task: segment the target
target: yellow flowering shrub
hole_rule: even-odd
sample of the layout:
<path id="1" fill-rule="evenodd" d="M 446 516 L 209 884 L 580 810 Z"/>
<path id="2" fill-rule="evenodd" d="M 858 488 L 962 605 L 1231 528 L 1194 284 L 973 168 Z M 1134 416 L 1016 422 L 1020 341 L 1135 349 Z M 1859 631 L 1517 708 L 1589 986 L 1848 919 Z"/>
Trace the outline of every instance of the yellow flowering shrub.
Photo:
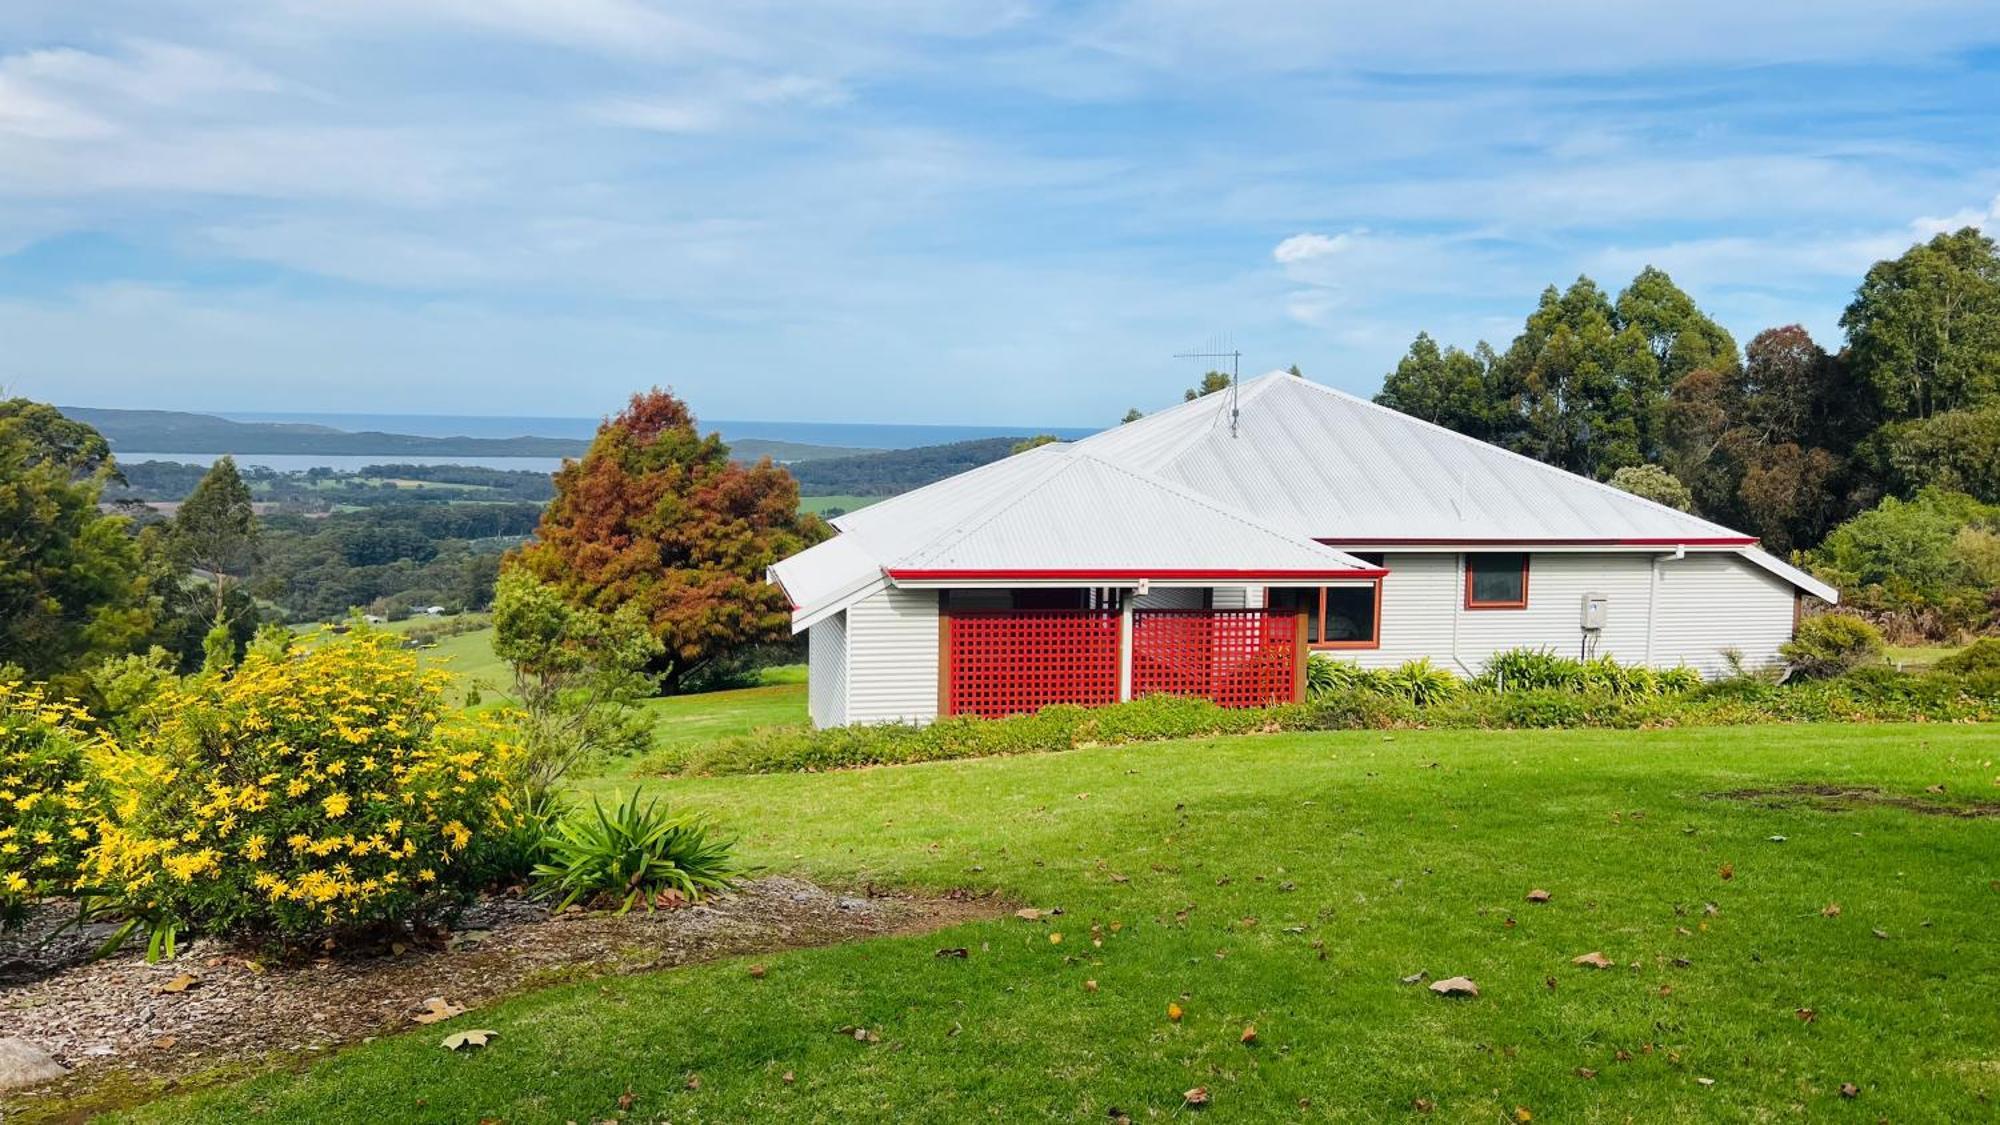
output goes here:
<path id="1" fill-rule="evenodd" d="M 294 939 L 313 934 L 432 921 L 463 904 L 481 879 L 481 848 L 520 825 L 511 772 L 518 753 L 497 719 L 461 716 L 447 706 L 445 674 L 425 671 L 386 634 L 354 633 L 284 653 L 253 651 L 231 677 L 198 676 L 167 689 L 149 722 L 118 745 L 106 744 L 95 760 L 108 788 L 100 841 L 89 853 L 86 879 L 101 893 L 127 904 L 132 913 L 200 931 Z"/>
<path id="2" fill-rule="evenodd" d="M 72 890 L 82 856 L 93 838 L 95 810 L 85 772 L 85 737 L 75 725 L 89 720 L 81 708 L 50 698 L 42 688 L 0 682 L 0 926 L 18 924 L 26 906 L 36 899 Z"/>

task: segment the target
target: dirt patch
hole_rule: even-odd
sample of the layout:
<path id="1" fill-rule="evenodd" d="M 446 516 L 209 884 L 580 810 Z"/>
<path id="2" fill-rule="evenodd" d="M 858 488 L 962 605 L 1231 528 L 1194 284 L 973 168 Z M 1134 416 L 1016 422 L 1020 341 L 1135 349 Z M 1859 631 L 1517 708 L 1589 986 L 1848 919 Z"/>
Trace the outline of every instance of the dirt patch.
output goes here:
<path id="1" fill-rule="evenodd" d="M 999 901 L 958 896 L 939 899 L 845 894 L 796 879 L 773 877 L 697 906 L 620 916 L 591 912 L 551 913 L 545 906 L 515 898 L 486 898 L 468 910 L 448 939 L 433 944 L 340 952 L 292 964 L 271 962 L 248 950 L 218 942 L 193 941 L 174 962 L 148 966 L 137 950 L 95 963 L 85 960 L 102 934 L 68 935 L 45 947 L 19 936 L 0 948 L 0 1028 L 49 1052 L 72 1073 L 42 1088 L 0 1096 L 0 1121 L 9 1113 L 119 1087 L 150 1087 L 220 1068 L 240 1070 L 269 1056 L 326 1051 L 342 1044 L 415 1026 L 411 1018 L 433 996 L 471 1010 L 540 984 L 893 934 L 920 932 L 1005 913 Z M 62 918 L 47 908 L 35 917 L 44 933 Z M 185 974 L 198 978 L 193 985 L 169 992 Z"/>
<path id="2" fill-rule="evenodd" d="M 1803 783 L 1784 786 L 1749 788 L 1705 795 L 1711 799 L 1723 799 L 1758 803 L 1775 808 L 1803 805 L 1825 812 L 1841 812 L 1863 807 L 1889 807 L 1921 815 L 1957 818 L 2000 818 L 2000 803 L 1986 802 L 1955 803 L 1887 792 L 1877 787 L 1858 787 Z"/>

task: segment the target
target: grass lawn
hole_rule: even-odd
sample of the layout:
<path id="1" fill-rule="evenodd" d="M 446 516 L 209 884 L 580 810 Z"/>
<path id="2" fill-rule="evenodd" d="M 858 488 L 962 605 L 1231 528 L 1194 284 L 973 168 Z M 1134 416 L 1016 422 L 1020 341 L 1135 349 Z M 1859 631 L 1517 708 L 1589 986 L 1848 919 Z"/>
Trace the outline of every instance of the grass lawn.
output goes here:
<path id="1" fill-rule="evenodd" d="M 816 514 L 824 514 L 829 508 L 839 508 L 845 511 L 853 511 L 880 501 L 882 497 L 847 495 L 802 496 L 799 503 L 800 510 Z"/>
<path id="2" fill-rule="evenodd" d="M 1964 646 L 1950 645 L 1924 645 L 1920 646 L 1888 646 L 1885 651 L 1887 662 L 1893 666 L 1914 671 L 1919 671 L 1930 667 L 1938 661 L 1961 651 Z"/>
<path id="3" fill-rule="evenodd" d="M 1033 923 L 1008 916 L 939 933 L 771 955 L 759 980 L 739 961 L 547 989 L 437 1026 L 356 1046 L 306 1068 L 145 1107 L 136 1116 L 156 1121 L 584 1121 L 615 1117 L 628 1090 L 632 1119 L 685 1121 L 1040 1118 L 1106 1121 L 1113 1106 L 1139 1121 L 1183 1115 L 1182 1091 L 1206 1086 L 1212 1120 L 1405 1119 L 1422 1098 L 1443 1121 L 1626 1121 L 1798 1118 L 1850 1121 L 1993 1120 L 2000 1070 L 2000 819 L 1930 815 L 1875 802 L 1835 812 L 1802 800 L 1718 795 L 1801 782 L 1874 787 L 1932 806 L 2000 801 L 2000 727 L 1826 726 L 1655 732 L 1368 733 L 1255 736 L 812 775 L 658 782 L 659 792 L 720 818 L 755 862 L 840 883 L 986 891 L 1062 914 Z M 1445 1000 L 1400 979 L 1419 972 L 1476 979 L 1478 999 Z M 484 1051 L 445 1052 L 442 1034 L 471 1026 L 500 1032 Z M 1601 949 L 1617 967 L 1593 971 L 1570 960 Z M 1534 886 L 1554 893 L 1545 906 L 1523 901 Z"/>

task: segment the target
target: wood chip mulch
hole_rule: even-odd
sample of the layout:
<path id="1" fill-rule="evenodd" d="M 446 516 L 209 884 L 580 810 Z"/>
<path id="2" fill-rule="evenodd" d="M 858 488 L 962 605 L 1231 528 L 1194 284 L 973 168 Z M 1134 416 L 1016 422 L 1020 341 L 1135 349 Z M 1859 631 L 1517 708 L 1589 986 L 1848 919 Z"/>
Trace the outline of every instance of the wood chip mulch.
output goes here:
<path id="1" fill-rule="evenodd" d="M 433 942 L 333 951 L 299 961 L 272 960 L 253 950 L 201 939 L 183 946 L 175 961 L 149 966 L 136 948 L 99 962 L 86 961 L 102 931 L 38 943 L 61 918 L 51 907 L 36 914 L 25 933 L 0 936 L 0 1033 L 37 1045 L 71 1070 L 69 1077 L 42 1087 L 0 1095 L 0 1121 L 35 1100 L 72 1097 L 120 1069 L 143 1084 L 251 1062 L 265 1056 L 317 1051 L 417 1026 L 411 1018 L 434 996 L 470 1010 L 554 979 L 625 973 L 881 935 L 920 932 L 1004 913 L 1004 904 L 960 895 L 939 899 L 846 894 L 793 878 L 768 877 L 701 904 L 621 915 L 576 910 L 553 914 L 542 904 L 505 896 L 484 899 L 470 907 L 449 935 Z"/>

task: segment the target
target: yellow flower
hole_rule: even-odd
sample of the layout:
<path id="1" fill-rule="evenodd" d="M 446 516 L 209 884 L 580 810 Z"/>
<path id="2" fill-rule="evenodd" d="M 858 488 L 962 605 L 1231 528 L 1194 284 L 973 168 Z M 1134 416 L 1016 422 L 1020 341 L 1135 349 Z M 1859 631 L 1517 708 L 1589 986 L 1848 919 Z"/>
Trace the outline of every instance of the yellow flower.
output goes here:
<path id="1" fill-rule="evenodd" d="M 345 815 L 349 810 L 351 803 L 350 797 L 344 793 L 334 793 L 323 799 L 322 805 L 328 817 L 336 819 Z"/>

